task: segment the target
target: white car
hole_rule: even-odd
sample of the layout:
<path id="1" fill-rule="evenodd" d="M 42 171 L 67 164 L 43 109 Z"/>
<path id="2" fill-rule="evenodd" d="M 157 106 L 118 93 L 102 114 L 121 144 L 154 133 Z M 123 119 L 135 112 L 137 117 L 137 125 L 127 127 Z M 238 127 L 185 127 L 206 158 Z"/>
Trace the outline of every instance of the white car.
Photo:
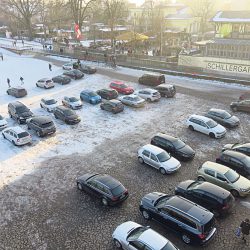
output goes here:
<path id="1" fill-rule="evenodd" d="M 129 94 L 131 95 L 122 96 L 118 99 L 124 104 L 132 107 L 143 107 L 145 104 L 145 100 L 138 96 L 139 95 L 133 94 Z"/>
<path id="2" fill-rule="evenodd" d="M 36 84 L 37 87 L 45 88 L 46 89 L 53 88 L 55 85 L 53 81 L 51 81 L 53 80 L 48 78 L 45 78 L 38 80 Z"/>
<path id="3" fill-rule="evenodd" d="M 136 94 L 142 98 L 150 102 L 157 101 L 159 101 L 161 97 L 160 93 L 156 90 L 148 88 L 144 88 L 146 89 L 142 89 L 135 92 L 135 94 Z"/>
<path id="4" fill-rule="evenodd" d="M 73 97 L 67 97 L 67 96 L 63 98 L 62 103 L 63 105 L 68 107 L 72 109 L 81 109 L 83 105 L 82 104 L 81 100 L 79 98 Z"/>
<path id="5" fill-rule="evenodd" d="M 150 144 L 147 144 L 139 149 L 138 152 L 138 160 L 141 164 L 145 163 L 157 169 L 163 174 L 168 174 L 172 173 L 176 171 L 181 167 L 181 163 L 176 159 L 175 158 L 170 156 L 166 151 L 160 148 Z"/>
<path id="6" fill-rule="evenodd" d="M 22 145 L 29 144 L 32 142 L 32 138 L 30 134 L 26 131 L 20 127 L 16 126 L 18 127 L 10 127 L 3 130 L 2 133 L 3 137 L 13 143 L 13 145 L 18 146 Z"/>
<path id="7" fill-rule="evenodd" d="M 40 102 L 40 107 L 48 111 L 49 112 L 53 112 L 54 109 L 58 106 L 59 106 L 58 102 L 55 99 L 51 98 L 42 98 Z"/>
<path id="8" fill-rule="evenodd" d="M 178 248 L 174 245 L 167 239 L 155 231 L 148 227 L 145 227 L 139 224 L 132 221 L 128 221 L 124 223 L 123 223 L 116 228 L 112 235 L 112 237 L 117 248 L 120 248 L 128 250 L 144 249 L 147 250 L 178 250 Z"/>
<path id="9" fill-rule="evenodd" d="M 63 69 L 66 70 L 70 70 L 75 69 L 73 67 L 73 63 L 71 62 L 69 63 L 67 63 L 62 66 Z"/>
<path id="10" fill-rule="evenodd" d="M 0 115 L 0 129 L 3 129 L 7 127 L 7 122 L 4 118 L 4 117 Z"/>
<path id="11" fill-rule="evenodd" d="M 213 120 L 207 117 L 203 116 L 196 115 L 192 115 L 187 119 L 186 123 L 189 129 L 193 131 L 198 131 L 202 133 L 206 134 L 213 138 L 220 138 L 224 137 L 226 133 L 226 129 L 224 127 Z"/>

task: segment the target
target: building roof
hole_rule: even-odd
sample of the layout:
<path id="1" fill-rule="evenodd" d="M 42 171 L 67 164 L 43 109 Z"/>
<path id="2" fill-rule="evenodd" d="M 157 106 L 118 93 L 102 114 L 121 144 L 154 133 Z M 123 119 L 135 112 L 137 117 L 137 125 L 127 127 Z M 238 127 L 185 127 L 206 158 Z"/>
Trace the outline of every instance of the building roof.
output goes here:
<path id="1" fill-rule="evenodd" d="M 242 39 L 224 39 L 214 38 L 216 39 L 210 40 L 205 44 L 215 44 L 230 45 L 250 45 L 250 40 Z"/>
<path id="2" fill-rule="evenodd" d="M 182 20 L 191 19 L 192 17 L 193 16 L 187 13 L 177 13 L 175 14 L 170 14 L 165 17 L 165 20 Z"/>
<path id="3" fill-rule="evenodd" d="M 234 23 L 250 23 L 250 11 L 218 11 L 215 16 L 210 20 L 213 22 L 217 22 Z"/>

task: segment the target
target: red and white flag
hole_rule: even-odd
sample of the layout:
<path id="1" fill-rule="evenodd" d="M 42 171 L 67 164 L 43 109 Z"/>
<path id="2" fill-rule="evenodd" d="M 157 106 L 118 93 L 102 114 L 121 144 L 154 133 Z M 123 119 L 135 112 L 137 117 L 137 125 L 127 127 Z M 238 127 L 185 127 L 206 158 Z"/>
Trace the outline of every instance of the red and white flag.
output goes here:
<path id="1" fill-rule="evenodd" d="M 81 38 L 81 30 L 79 29 L 79 25 L 75 23 L 75 27 L 74 27 L 76 35 L 76 38 L 80 40 Z"/>

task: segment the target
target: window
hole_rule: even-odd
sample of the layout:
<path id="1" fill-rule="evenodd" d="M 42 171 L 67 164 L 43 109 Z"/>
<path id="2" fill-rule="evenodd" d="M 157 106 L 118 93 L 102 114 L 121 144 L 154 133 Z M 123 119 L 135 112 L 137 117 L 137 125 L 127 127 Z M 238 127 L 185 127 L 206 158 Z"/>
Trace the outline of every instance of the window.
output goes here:
<path id="1" fill-rule="evenodd" d="M 209 169 L 205 169 L 205 171 L 204 171 L 206 174 L 210 176 L 215 177 L 215 171 Z"/>
<path id="2" fill-rule="evenodd" d="M 221 180 L 222 181 L 228 181 L 226 179 L 222 174 L 218 173 L 217 174 L 217 179 Z"/>
<path id="3" fill-rule="evenodd" d="M 151 152 L 151 158 L 150 156 L 151 160 L 152 160 L 156 162 L 158 162 L 158 161 L 157 157 L 153 154 Z"/>
<path id="4" fill-rule="evenodd" d="M 243 167 L 243 164 L 238 160 L 234 158 L 231 158 L 230 161 L 231 163 L 238 167 Z"/>
<path id="5" fill-rule="evenodd" d="M 143 155 L 149 158 L 150 154 L 150 152 L 146 150 L 145 149 L 142 153 Z"/>
<path id="6" fill-rule="evenodd" d="M 144 248 L 144 244 L 140 242 L 136 241 L 132 241 L 130 242 L 129 243 L 129 244 L 137 249 L 143 249 Z"/>

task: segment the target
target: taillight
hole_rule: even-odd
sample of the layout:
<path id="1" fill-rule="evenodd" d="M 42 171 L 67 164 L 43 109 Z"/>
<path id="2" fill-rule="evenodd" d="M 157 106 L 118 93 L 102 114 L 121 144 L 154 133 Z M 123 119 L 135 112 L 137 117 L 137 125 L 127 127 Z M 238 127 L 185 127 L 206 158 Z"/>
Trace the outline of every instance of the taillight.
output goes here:
<path id="1" fill-rule="evenodd" d="M 199 234 L 198 237 L 203 240 L 204 238 L 205 240 L 206 235 L 204 234 Z"/>
<path id="2" fill-rule="evenodd" d="M 223 206 L 222 209 L 224 210 L 229 208 L 229 205 L 227 204 Z"/>
<path id="3" fill-rule="evenodd" d="M 128 190 L 125 190 L 124 194 L 127 195 L 128 194 Z"/>

